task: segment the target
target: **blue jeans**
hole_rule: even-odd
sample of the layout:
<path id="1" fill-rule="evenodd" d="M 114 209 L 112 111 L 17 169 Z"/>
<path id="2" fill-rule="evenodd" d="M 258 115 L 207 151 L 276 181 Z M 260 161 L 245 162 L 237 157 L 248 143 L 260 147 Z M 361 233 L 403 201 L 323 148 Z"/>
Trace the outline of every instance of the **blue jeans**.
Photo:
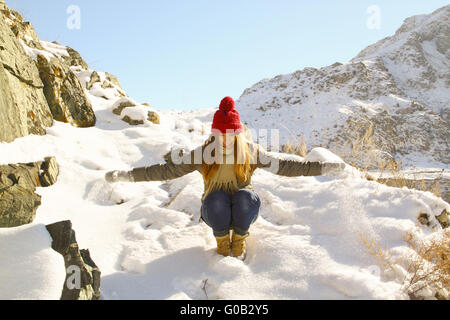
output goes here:
<path id="1" fill-rule="evenodd" d="M 213 229 L 214 236 L 219 237 L 227 235 L 232 228 L 236 234 L 243 235 L 247 234 L 251 224 L 255 222 L 259 215 L 259 211 L 261 203 L 259 196 L 253 190 L 245 189 L 240 189 L 231 196 L 225 192 L 220 190 L 213 191 L 205 197 L 201 207 L 201 216 L 204 222 Z"/>

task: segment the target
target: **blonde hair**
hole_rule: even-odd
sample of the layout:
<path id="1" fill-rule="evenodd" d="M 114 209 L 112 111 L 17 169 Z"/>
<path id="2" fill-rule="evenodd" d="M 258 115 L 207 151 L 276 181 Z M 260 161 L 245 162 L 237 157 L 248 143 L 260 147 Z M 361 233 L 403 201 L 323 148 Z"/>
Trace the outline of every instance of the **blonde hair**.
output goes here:
<path id="1" fill-rule="evenodd" d="M 240 133 L 232 137 L 234 138 L 233 144 L 234 148 L 234 170 L 236 174 L 238 181 L 243 182 L 248 180 L 251 176 L 253 167 L 252 155 L 250 152 L 248 141 L 248 137 L 244 133 Z M 210 164 L 203 162 L 202 167 L 202 173 L 204 180 L 208 183 L 212 178 L 219 168 L 222 163 L 215 162 Z M 211 143 L 217 143 L 216 146 L 221 147 L 222 140 L 221 137 L 222 135 L 213 134 L 206 140 L 203 146 L 205 147 Z M 212 151 L 212 156 L 215 157 L 215 148 Z"/>

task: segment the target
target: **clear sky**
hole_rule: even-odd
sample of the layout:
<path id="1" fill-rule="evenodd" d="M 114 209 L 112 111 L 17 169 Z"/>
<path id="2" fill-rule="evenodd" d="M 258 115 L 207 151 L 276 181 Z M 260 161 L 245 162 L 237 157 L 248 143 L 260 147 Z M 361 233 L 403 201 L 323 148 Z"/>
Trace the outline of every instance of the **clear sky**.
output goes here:
<path id="1" fill-rule="evenodd" d="M 21 12 L 27 20 L 31 21 L 42 40 L 51 41 L 55 40 L 64 45 L 68 45 L 79 51 L 90 67 L 98 71 L 106 71 L 116 75 L 129 96 L 140 102 L 147 102 L 158 109 L 193 109 L 217 106 L 222 98 L 229 95 L 238 100 L 244 90 L 262 79 L 293 72 L 308 67 L 322 67 L 338 61 L 344 62 L 349 60 L 365 47 L 387 36 L 394 34 L 405 18 L 418 14 L 430 13 L 450 2 L 442 0 L 341 0 L 224 0 L 130 0 L 126 1 L 102 0 L 5 0 L 8 6 Z M 66 12 L 70 5 L 79 6 L 80 28 L 68 28 L 68 24 L 76 27 L 78 19 L 74 11 Z M 377 6 L 368 13 L 368 7 Z"/>

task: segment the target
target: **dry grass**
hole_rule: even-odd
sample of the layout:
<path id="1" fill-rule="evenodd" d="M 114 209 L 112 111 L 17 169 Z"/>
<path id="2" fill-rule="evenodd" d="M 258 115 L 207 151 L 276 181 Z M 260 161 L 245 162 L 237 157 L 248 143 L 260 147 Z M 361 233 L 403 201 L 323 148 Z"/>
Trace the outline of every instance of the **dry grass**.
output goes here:
<path id="1" fill-rule="evenodd" d="M 389 151 L 385 146 L 380 146 L 375 137 L 374 132 L 374 124 L 370 122 L 368 123 L 361 123 L 356 126 L 349 127 L 349 135 L 345 141 L 338 141 L 332 140 L 330 150 L 332 151 L 346 161 L 350 165 L 355 167 L 366 173 L 370 170 L 375 170 L 384 165 L 391 157 Z"/>
<path id="2" fill-rule="evenodd" d="M 442 175 L 433 180 L 429 180 L 419 177 L 415 174 L 409 178 L 404 174 L 402 162 L 391 157 L 385 147 L 379 146 L 374 136 L 374 127 L 372 123 L 362 124 L 354 128 L 354 136 L 349 138 L 344 142 L 339 144 L 339 147 L 334 146 L 331 150 L 347 162 L 346 163 L 360 170 L 368 180 L 373 181 L 393 187 L 400 188 L 407 187 L 407 188 L 430 192 L 440 198 L 444 195 L 441 193 L 443 181 Z M 282 152 L 301 156 L 305 157 L 308 152 L 307 143 L 303 134 L 298 140 L 293 134 L 294 142 L 287 140 L 286 144 L 282 146 Z M 371 170 L 379 172 L 375 175 L 368 172 Z M 390 178 L 383 178 L 384 174 Z"/>
<path id="3" fill-rule="evenodd" d="M 389 269 L 394 270 L 393 266 L 397 263 L 389 253 L 387 248 L 385 249 L 382 248 L 379 242 L 369 238 L 368 236 L 362 233 L 358 232 L 359 238 L 359 244 L 364 247 L 366 253 L 372 257 L 376 261 L 378 265 L 384 269 Z"/>
<path id="4" fill-rule="evenodd" d="M 406 187 L 410 189 L 415 189 L 421 191 L 427 191 L 432 193 L 438 197 L 442 197 L 441 191 L 442 187 L 442 174 L 437 178 L 428 181 L 423 178 L 419 178 L 415 173 L 412 178 L 408 178 L 402 171 L 402 167 L 401 162 L 396 162 L 391 160 L 379 167 L 379 177 L 375 179 L 378 182 L 392 187 L 401 188 Z M 382 178 L 384 173 L 388 173 L 389 178 Z"/>
<path id="5" fill-rule="evenodd" d="M 439 299 L 448 299 L 448 296 L 443 296 L 440 290 L 445 289 L 450 292 L 450 263 L 449 259 L 450 253 L 450 230 L 444 230 L 443 233 L 434 235 L 432 239 L 426 241 L 418 239 L 414 236 L 412 232 L 407 232 L 404 237 L 405 242 L 413 252 L 401 260 L 407 261 L 405 268 L 406 272 L 406 276 L 403 280 L 403 290 L 412 299 L 419 299 L 421 290 L 428 288 L 433 289 L 437 292 L 435 296 Z M 383 249 L 378 242 L 367 237 L 365 234 L 359 233 L 359 242 L 364 247 L 367 254 L 374 258 L 378 265 L 384 270 L 391 270 L 395 272 L 395 265 L 400 265 L 400 259 L 394 259 L 389 253 L 388 249 Z"/>
<path id="6" fill-rule="evenodd" d="M 351 165 L 362 171 L 367 179 L 375 181 L 392 187 L 401 188 L 405 187 L 422 191 L 428 191 L 439 197 L 442 197 L 441 191 L 442 187 L 442 175 L 434 180 L 426 180 L 414 174 L 412 178 L 408 178 L 403 171 L 404 169 L 401 160 L 397 160 L 389 156 L 389 152 L 384 146 L 379 146 L 374 137 L 374 127 L 371 122 L 367 125 L 361 125 L 355 130 L 360 134 L 352 141 L 347 141 L 339 151 L 335 152 L 340 156 L 347 161 Z M 369 170 L 378 171 L 378 177 L 369 174 Z M 346 145 L 350 145 L 351 147 L 349 154 Z M 390 178 L 383 178 L 383 174 L 387 174 Z"/>
<path id="7" fill-rule="evenodd" d="M 404 239 L 413 252 L 408 259 L 409 263 L 407 267 L 407 276 L 405 280 L 405 290 L 412 299 L 417 299 L 418 292 L 425 288 L 431 288 L 439 291 L 442 289 L 450 290 L 450 230 L 446 229 L 443 233 L 436 234 L 430 239 L 426 241 L 417 238 L 410 232 L 406 233 Z M 449 298 L 447 297 L 438 297 L 439 298 Z"/>
<path id="8" fill-rule="evenodd" d="M 308 151 L 307 145 L 304 136 L 302 135 L 298 140 L 293 143 L 289 140 L 283 145 L 282 150 L 283 153 L 294 154 L 299 156 L 304 157 L 307 155 Z"/>

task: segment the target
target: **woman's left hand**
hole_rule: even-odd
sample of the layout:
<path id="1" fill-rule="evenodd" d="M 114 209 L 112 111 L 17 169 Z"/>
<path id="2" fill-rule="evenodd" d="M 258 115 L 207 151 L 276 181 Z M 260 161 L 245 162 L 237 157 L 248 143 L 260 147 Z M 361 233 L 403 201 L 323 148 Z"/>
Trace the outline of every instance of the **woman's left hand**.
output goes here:
<path id="1" fill-rule="evenodd" d="M 329 173 L 335 173 L 342 172 L 346 166 L 346 164 L 344 163 L 323 163 L 321 169 L 321 170 L 322 175 L 325 175 Z"/>
<path id="2" fill-rule="evenodd" d="M 134 180 L 132 175 L 131 172 L 123 171 L 110 171 L 112 172 L 107 172 L 105 175 L 105 179 L 108 183 L 123 182 L 133 182 Z"/>

